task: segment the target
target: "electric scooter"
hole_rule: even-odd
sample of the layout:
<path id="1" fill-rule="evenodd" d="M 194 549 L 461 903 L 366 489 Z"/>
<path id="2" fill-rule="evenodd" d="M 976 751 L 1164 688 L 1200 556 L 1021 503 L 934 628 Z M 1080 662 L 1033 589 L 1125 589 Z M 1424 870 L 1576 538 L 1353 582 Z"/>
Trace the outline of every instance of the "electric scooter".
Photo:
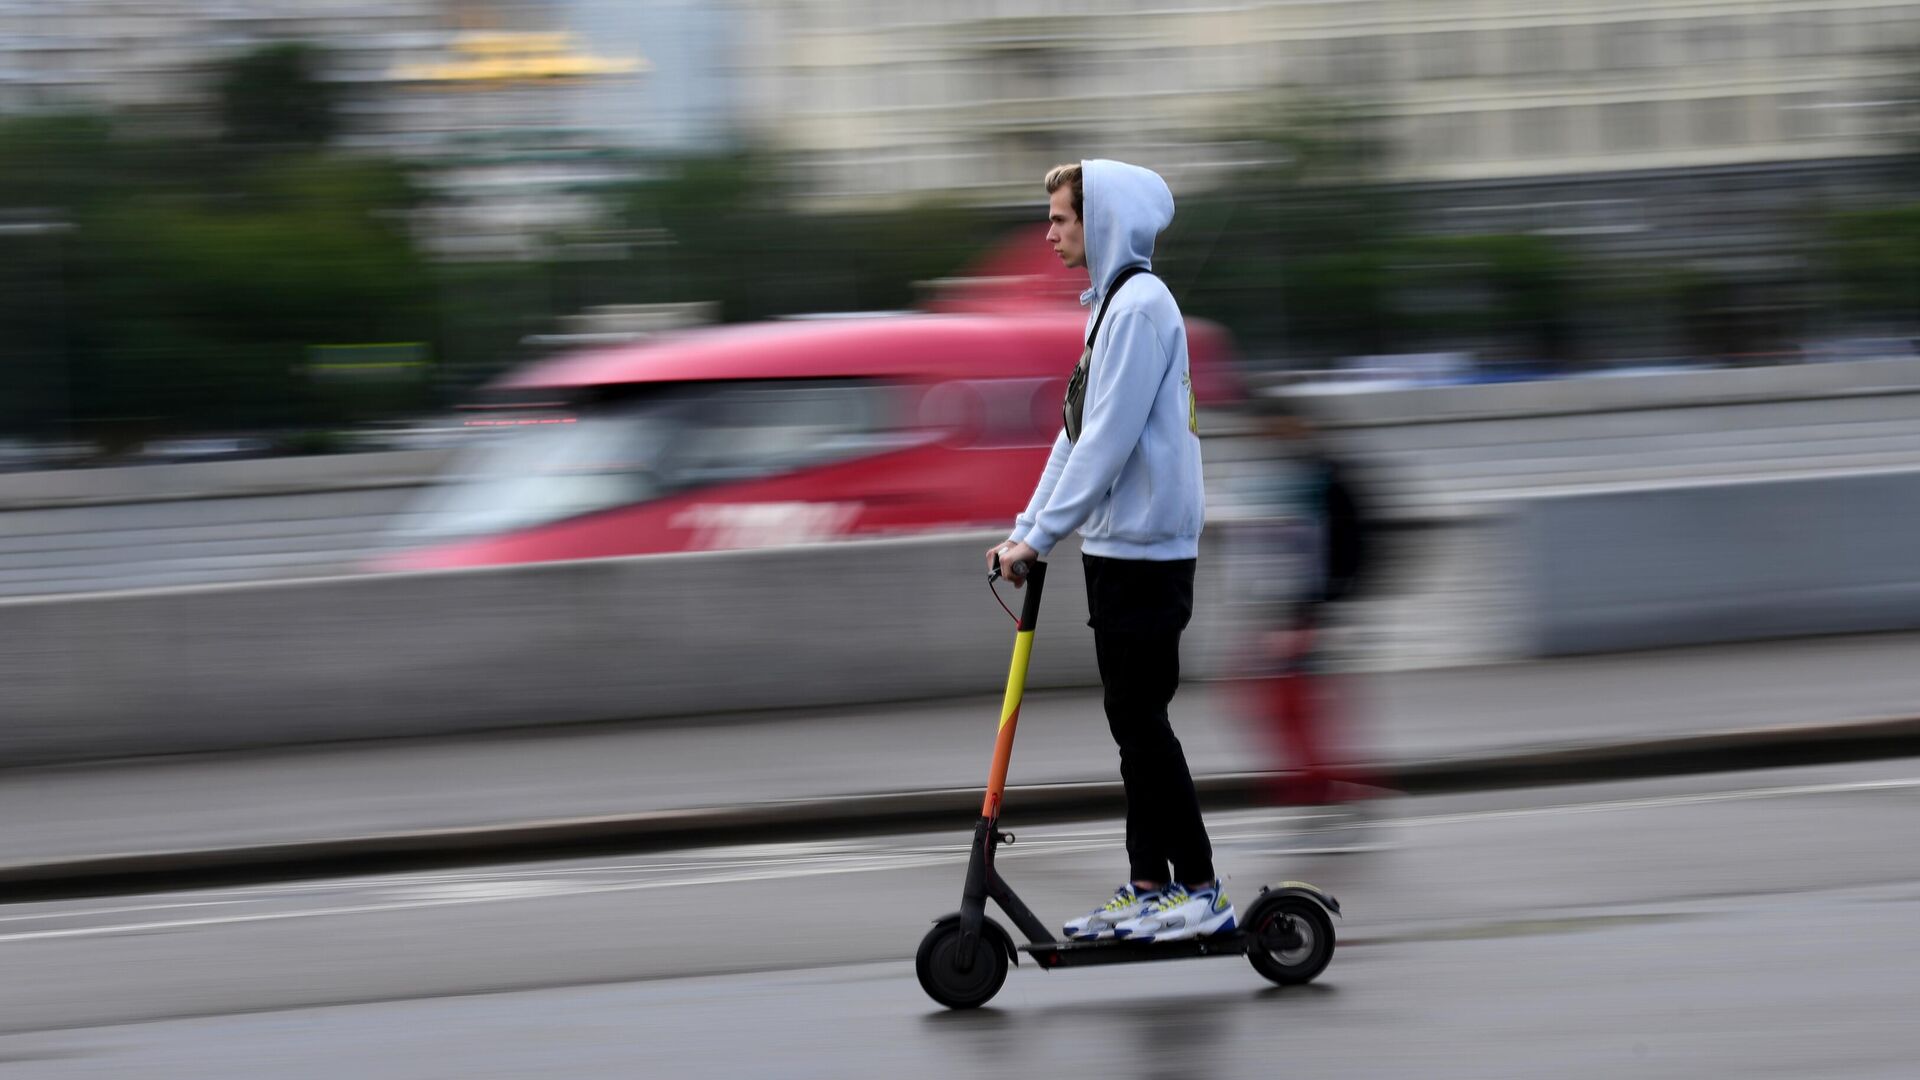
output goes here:
<path id="1" fill-rule="evenodd" d="M 1010 566 L 1015 579 L 1025 578 L 1025 590 L 990 773 L 980 817 L 976 822 L 960 911 L 940 917 L 919 944 L 915 969 L 922 987 L 936 1002 L 953 1009 L 975 1008 L 995 997 L 1010 968 L 1024 951 L 1042 969 L 1220 956 L 1247 956 L 1257 972 L 1278 985 L 1309 983 L 1327 967 L 1336 946 L 1332 916 L 1341 913 L 1337 899 L 1302 881 L 1261 888 L 1237 929 L 1221 934 L 1164 942 L 1130 942 L 1125 940 L 1067 941 L 1057 940 L 1001 877 L 994 864 L 997 847 L 1014 845 L 1017 837 L 998 828 L 1005 785 L 1047 569 L 1044 561 Z M 1017 946 L 1007 931 L 984 912 L 990 897 L 1029 940 Z M 996 554 L 988 580 L 990 590 L 1002 574 Z"/>

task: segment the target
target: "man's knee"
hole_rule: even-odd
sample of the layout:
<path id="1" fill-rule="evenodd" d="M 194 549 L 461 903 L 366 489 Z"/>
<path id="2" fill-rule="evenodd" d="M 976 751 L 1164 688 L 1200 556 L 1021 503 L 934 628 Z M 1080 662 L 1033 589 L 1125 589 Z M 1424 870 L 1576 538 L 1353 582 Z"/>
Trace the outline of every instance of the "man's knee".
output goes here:
<path id="1" fill-rule="evenodd" d="M 1138 716 L 1116 716 L 1109 711 L 1109 729 L 1124 758 L 1143 755 L 1151 758 L 1181 753 L 1181 745 L 1164 711 L 1156 715 Z"/>

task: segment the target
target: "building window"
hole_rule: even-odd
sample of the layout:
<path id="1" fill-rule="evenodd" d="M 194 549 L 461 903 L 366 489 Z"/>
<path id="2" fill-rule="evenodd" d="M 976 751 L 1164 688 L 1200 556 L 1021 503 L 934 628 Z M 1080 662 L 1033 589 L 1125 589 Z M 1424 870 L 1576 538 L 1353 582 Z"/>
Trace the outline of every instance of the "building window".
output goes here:
<path id="1" fill-rule="evenodd" d="M 1744 54 L 1746 31 L 1745 25 L 1733 19 L 1695 19 L 1683 23 L 1682 35 L 1686 48 L 1686 56 L 1690 62 L 1720 62 L 1738 59 Z"/>
<path id="2" fill-rule="evenodd" d="M 1523 27 L 1511 32 L 1508 38 L 1508 71 L 1514 74 L 1553 74 L 1566 70 L 1565 28 L 1558 26 Z"/>
<path id="3" fill-rule="evenodd" d="M 1651 102 L 1628 102 L 1600 106 L 1602 147 L 1609 152 L 1625 152 L 1642 151 L 1655 148 L 1658 144 L 1657 116 L 1655 104 Z"/>
<path id="4" fill-rule="evenodd" d="M 1241 48 L 1231 47 L 1214 52 L 1203 52 L 1197 58 L 1199 62 L 1198 88 L 1210 91 L 1226 91 L 1238 88 L 1246 84 L 1247 75 L 1251 67 L 1251 59 Z"/>
<path id="5" fill-rule="evenodd" d="M 867 83 L 877 96 L 866 104 L 870 107 L 886 108 L 907 105 L 912 102 L 912 88 L 915 81 L 914 73 L 907 64 L 884 64 L 868 69 L 873 73 Z"/>
<path id="6" fill-rule="evenodd" d="M 1345 0 L 1332 6 L 1337 10 L 1341 19 L 1350 22 L 1381 22 L 1387 15 L 1380 0 Z"/>
<path id="7" fill-rule="evenodd" d="M 1779 95 L 1776 99 L 1777 127 L 1782 138 L 1795 141 L 1825 138 L 1833 133 L 1833 111 L 1825 95 L 1817 93 Z"/>
<path id="8" fill-rule="evenodd" d="M 1700 99 L 1690 102 L 1691 123 L 1690 138 L 1697 146 L 1728 146 L 1746 143 L 1750 139 L 1748 121 L 1748 104 L 1745 98 L 1724 97 Z"/>
<path id="9" fill-rule="evenodd" d="M 1600 28 L 1599 66 L 1605 70 L 1634 70 L 1657 65 L 1657 40 L 1652 23 L 1641 21 L 1609 24 Z"/>
<path id="10" fill-rule="evenodd" d="M 1476 160 L 1480 154 L 1480 137 L 1481 113 L 1461 112 L 1428 115 L 1419 119 L 1417 142 L 1420 148 L 1419 157 L 1421 161 L 1436 164 Z"/>
<path id="11" fill-rule="evenodd" d="M 941 95 L 939 104 L 967 106 L 976 105 L 987 99 L 980 85 L 979 68 L 969 63 L 963 62 L 949 62 L 938 65 L 939 76 L 936 84 Z"/>
<path id="12" fill-rule="evenodd" d="M 1165 49 L 1152 54 L 1149 69 L 1152 73 L 1149 84 L 1153 89 L 1168 92 L 1181 92 L 1189 89 L 1189 66 L 1190 54 L 1184 49 Z"/>
<path id="13" fill-rule="evenodd" d="M 1836 19 L 1833 34 L 1835 51 L 1846 52 L 1873 50 L 1881 44 L 1878 22 L 1879 9 L 1857 9 L 1852 11 L 1835 11 L 1832 16 Z"/>
<path id="14" fill-rule="evenodd" d="M 1775 18 L 1775 47 L 1777 55 L 1789 57 L 1806 57 L 1826 55 L 1833 45 L 1833 29 L 1829 11 L 1800 11 L 1784 13 Z"/>
<path id="15" fill-rule="evenodd" d="M 1418 46 L 1418 71 L 1420 79 L 1442 79 L 1472 77 L 1478 73 L 1475 57 L 1475 35 L 1465 31 L 1447 31 L 1419 35 L 1416 39 Z"/>
<path id="16" fill-rule="evenodd" d="M 1234 62 L 1234 70 L 1239 78 L 1240 85 L 1253 89 L 1264 89 L 1274 84 L 1280 75 L 1279 50 L 1270 45 L 1249 43 L 1239 47 Z"/>
<path id="17" fill-rule="evenodd" d="M 1343 87 L 1373 84 L 1382 80 L 1386 71 L 1387 52 L 1380 36 L 1335 38 L 1327 43 L 1330 56 L 1330 74 L 1333 82 Z"/>
<path id="18" fill-rule="evenodd" d="M 1043 101 L 1052 99 L 1058 91 L 1061 78 L 1066 72 L 1058 63 L 1059 57 L 1049 51 L 1029 51 L 1003 54 L 987 69 L 991 83 L 988 99 L 998 101 Z M 1177 71 L 1177 65 L 1167 62 L 1168 53 L 1155 57 L 1148 70 L 1154 71 L 1159 79 L 1165 79 L 1170 71 Z"/>
<path id="19" fill-rule="evenodd" d="M 1318 40 L 1306 39 L 1287 43 L 1278 77 L 1282 84 L 1297 86 L 1311 86 L 1323 83 L 1326 78 L 1326 42 Z"/>
<path id="20" fill-rule="evenodd" d="M 831 70 L 820 68 L 803 68 L 794 73 L 800 111 L 808 113 L 824 113 L 830 110 L 832 97 L 831 80 L 833 76 Z"/>
<path id="21" fill-rule="evenodd" d="M 1570 146 L 1569 127 L 1572 121 L 1572 110 L 1565 107 L 1547 107 L 1517 110 L 1513 115 L 1513 145 L 1516 156 L 1524 158 L 1539 158 L 1565 156 Z"/>
<path id="22" fill-rule="evenodd" d="M 895 66 L 904 89 L 904 97 L 886 103 L 912 107 L 924 107 L 939 103 L 935 85 L 936 73 L 930 65 L 903 64 Z"/>

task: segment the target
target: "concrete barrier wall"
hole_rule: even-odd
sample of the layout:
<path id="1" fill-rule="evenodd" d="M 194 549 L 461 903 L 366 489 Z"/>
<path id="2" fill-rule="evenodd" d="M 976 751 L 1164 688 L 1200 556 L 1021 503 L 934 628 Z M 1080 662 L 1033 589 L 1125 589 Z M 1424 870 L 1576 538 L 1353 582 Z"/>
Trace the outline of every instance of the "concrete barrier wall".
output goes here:
<path id="1" fill-rule="evenodd" d="M 42 471 L 0 475 L 0 511 L 300 493 L 425 484 L 450 464 L 456 451 L 435 449 L 216 462 L 161 464 L 115 468 Z"/>
<path id="2" fill-rule="evenodd" d="M 787 549 L 630 559 L 0 602 L 0 760 L 15 764 L 742 710 L 833 705 L 1002 691 L 1013 637 L 1012 623 L 986 591 L 982 553 L 998 536 L 982 534 Z M 1070 542 L 1055 551 L 1029 685 L 1039 688 L 1097 683 L 1077 548 Z M 1203 612 L 1220 590 L 1203 576 Z M 1191 641 L 1204 651 L 1209 631 L 1197 627 Z M 1001 586 L 1016 611 L 1019 593 Z"/>
<path id="3" fill-rule="evenodd" d="M 999 693 L 1013 630 L 985 587 L 980 558 L 995 532 L 796 548 L 0 601 L 0 762 L 19 764 L 359 738 Z M 1895 472 L 1599 492 L 1516 500 L 1507 508 L 1511 558 L 1489 551 L 1490 570 L 1517 576 L 1528 652 L 1550 655 L 1796 635 L 1920 627 L 1920 469 Z M 1096 683 L 1076 544 L 1058 549 L 1031 673 L 1034 689 Z M 1196 615 L 1182 657 L 1190 677 L 1221 672 L 1238 643 L 1219 550 L 1225 514 L 1203 546 Z"/>
<path id="4" fill-rule="evenodd" d="M 0 762 L 27 763 L 396 735 L 994 693 L 1003 682 L 1011 627 L 985 590 L 980 557 L 994 533 L 810 547 L 0 602 Z M 1512 536 L 1530 650 L 1543 655 L 1798 634 L 1920 627 L 1920 471 L 1543 497 L 1513 504 Z M 1032 671 L 1036 689 L 1096 682 L 1076 547 L 1061 548 Z M 1190 674 L 1217 672 L 1234 643 L 1212 528 L 1203 554 L 1198 611 L 1183 658 Z M 1899 361 L 1670 377 L 1677 379 L 1765 375 L 1809 393 L 1864 393 L 1920 374 Z M 278 482 L 280 469 L 320 469 L 301 482 L 337 482 L 320 464 L 244 463 L 230 483 Z M 112 498 L 139 478 L 96 473 L 59 497 Z M 423 459 L 362 460 L 356 483 L 409 476 Z M 188 473 L 136 471 L 188 498 Z M 31 476 L 6 478 L 14 495 L 41 497 Z"/>
<path id="5" fill-rule="evenodd" d="M 1421 388 L 1379 392 L 1328 394 L 1317 396 L 1318 411 L 1333 426 L 1358 426 L 1448 423 L 1477 419 L 1511 418 L 1800 400 L 1920 391 L 1920 358 L 1894 359 L 1754 368 L 1629 374 L 1498 384 Z"/>
<path id="6" fill-rule="evenodd" d="M 1511 504 L 1514 549 L 1523 586 L 1528 641 L 1537 656 L 1816 634 L 1920 628 L 1920 471 L 1723 483 L 1539 497 Z"/>
<path id="7" fill-rule="evenodd" d="M 1920 359 L 1900 359 L 1566 379 L 1508 384 L 1442 387 L 1322 395 L 1318 400 L 1325 420 L 1335 426 L 1383 426 L 1456 422 L 1471 419 L 1535 416 L 1896 393 L 1920 392 Z M 0 510 L 167 499 L 215 498 L 426 483 L 455 459 L 456 450 L 440 449 L 261 460 L 0 474 Z M 1225 412 L 1206 417 L 1202 428 L 1211 436 L 1231 436 L 1247 428 L 1245 421 Z"/>

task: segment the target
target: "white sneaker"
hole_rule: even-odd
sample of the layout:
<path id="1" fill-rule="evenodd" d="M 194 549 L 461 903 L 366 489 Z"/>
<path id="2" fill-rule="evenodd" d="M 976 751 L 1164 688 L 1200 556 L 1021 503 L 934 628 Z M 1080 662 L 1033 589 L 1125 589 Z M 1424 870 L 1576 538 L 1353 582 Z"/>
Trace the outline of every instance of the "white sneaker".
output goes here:
<path id="1" fill-rule="evenodd" d="M 1176 883 L 1167 887 L 1156 902 L 1148 906 L 1139 916 L 1116 927 L 1113 935 L 1126 941 L 1157 942 L 1172 941 L 1233 931 L 1237 925 L 1235 909 L 1218 882 L 1208 887 L 1190 890 Z"/>
<path id="2" fill-rule="evenodd" d="M 1065 935 L 1071 940 L 1087 941 L 1113 938 L 1118 924 L 1137 918 L 1162 897 L 1163 890 L 1140 890 L 1130 883 L 1121 885 L 1105 904 L 1084 916 L 1068 921 L 1064 927 Z"/>

